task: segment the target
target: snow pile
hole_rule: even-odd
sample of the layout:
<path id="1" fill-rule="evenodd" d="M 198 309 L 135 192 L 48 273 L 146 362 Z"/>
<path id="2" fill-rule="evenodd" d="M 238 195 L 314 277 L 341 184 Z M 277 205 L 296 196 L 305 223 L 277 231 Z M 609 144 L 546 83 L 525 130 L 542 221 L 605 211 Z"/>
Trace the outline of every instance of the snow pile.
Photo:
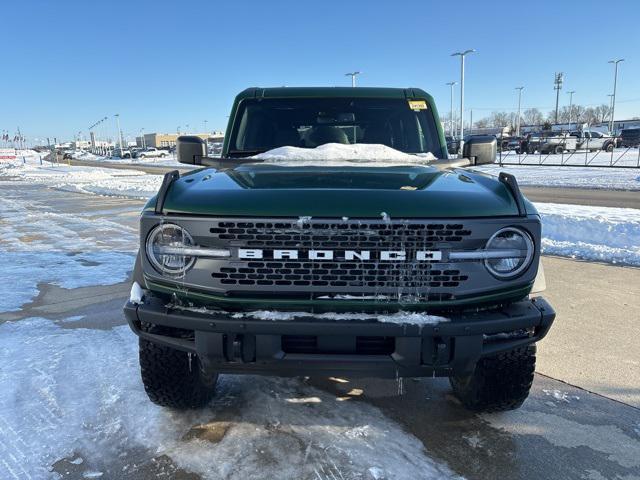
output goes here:
<path id="1" fill-rule="evenodd" d="M 521 186 L 563 187 L 616 190 L 640 190 L 640 177 L 637 170 L 633 169 L 613 168 L 581 167 L 520 166 L 501 167 L 498 165 L 489 165 L 473 168 L 475 170 L 497 176 L 502 171 L 515 175 Z"/>
<path id="2" fill-rule="evenodd" d="M 313 314 L 305 312 L 265 311 L 254 311 L 248 312 L 237 313 L 232 316 L 235 318 L 251 318 L 259 320 L 278 321 L 288 321 L 301 318 L 310 318 L 318 320 L 338 321 L 353 320 L 374 320 L 383 323 L 426 325 L 431 325 L 449 321 L 448 318 L 416 312 L 400 311 L 393 314 L 387 314 L 383 315 L 377 314 L 355 313 L 331 313 Z"/>
<path id="3" fill-rule="evenodd" d="M 542 243 L 543 253 L 595 261 L 599 261 L 636 266 L 640 266 L 640 210 L 628 208 L 615 208 L 571 205 L 547 203 L 535 203 L 542 218 Z"/>
<path id="4" fill-rule="evenodd" d="M 136 472 L 141 460 L 168 456 L 174 464 L 205 479 L 290 478 L 368 478 L 375 471 L 376 478 L 401 479 L 440 479 L 459 478 L 446 467 L 428 457 L 421 442 L 388 419 L 375 407 L 332 395 L 308 386 L 302 380 L 236 376 L 221 376 L 214 402 L 200 411 L 180 412 L 156 407 L 148 401 L 138 375 L 137 340 L 126 325 L 108 331 L 73 328 L 73 322 L 58 326 L 49 320 L 35 318 L 0 324 L 0 448 L 3 452 L 0 468 L 0 478 L 57 478 L 50 465 L 64 458 L 78 467 L 82 475 L 116 479 Z"/>
<path id="5" fill-rule="evenodd" d="M 430 153 L 418 155 L 407 154 L 384 145 L 376 144 L 359 144 L 349 145 L 333 143 L 327 143 L 314 148 L 303 148 L 287 146 L 274 149 L 249 158 L 262 160 L 266 163 L 284 163 L 294 166 L 308 166 L 312 165 L 329 166 L 349 165 L 354 166 L 362 165 L 379 166 L 416 164 L 425 164 L 437 158 Z"/>
<path id="6" fill-rule="evenodd" d="M 76 192 L 139 198 L 147 198 L 156 193 L 162 182 L 162 175 L 149 175 L 137 170 L 123 170 L 103 168 L 71 166 L 46 162 L 41 165 L 39 159 L 27 159 L 26 164 L 20 159 L 0 164 L 0 176 L 16 177 L 31 182 L 41 183 L 51 187 Z"/>

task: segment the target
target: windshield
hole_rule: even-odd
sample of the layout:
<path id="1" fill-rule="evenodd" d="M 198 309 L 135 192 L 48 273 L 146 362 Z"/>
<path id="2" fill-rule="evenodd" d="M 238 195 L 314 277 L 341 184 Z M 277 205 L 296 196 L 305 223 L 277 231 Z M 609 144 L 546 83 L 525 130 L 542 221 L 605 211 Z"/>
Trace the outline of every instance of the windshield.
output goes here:
<path id="1" fill-rule="evenodd" d="M 439 156 L 441 149 L 437 131 L 433 116 L 426 101 L 409 101 L 402 99 L 351 98 L 296 98 L 292 99 L 245 99 L 240 105 L 230 140 L 228 157 L 243 157 L 285 146 L 312 148 L 328 143 L 351 144 L 381 144 L 406 153 L 415 154 L 431 152 Z"/>

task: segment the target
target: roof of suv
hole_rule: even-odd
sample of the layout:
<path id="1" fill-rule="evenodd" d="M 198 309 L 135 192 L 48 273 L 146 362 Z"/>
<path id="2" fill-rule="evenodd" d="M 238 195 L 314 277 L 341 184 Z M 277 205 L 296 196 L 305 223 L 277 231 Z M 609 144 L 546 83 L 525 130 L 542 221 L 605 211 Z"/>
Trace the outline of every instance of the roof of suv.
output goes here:
<path id="1" fill-rule="evenodd" d="M 421 89 L 417 88 L 398 88 L 376 87 L 283 87 L 265 88 L 253 87 L 245 90 L 238 94 L 237 100 L 241 100 L 247 98 L 271 98 L 294 97 L 341 97 L 384 98 L 422 98 L 431 100 L 431 96 Z"/>

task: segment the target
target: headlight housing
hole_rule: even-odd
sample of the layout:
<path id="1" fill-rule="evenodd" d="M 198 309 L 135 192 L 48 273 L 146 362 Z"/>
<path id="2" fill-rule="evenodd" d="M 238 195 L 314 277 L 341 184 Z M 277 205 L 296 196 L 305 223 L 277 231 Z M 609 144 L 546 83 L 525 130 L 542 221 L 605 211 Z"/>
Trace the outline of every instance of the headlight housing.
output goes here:
<path id="1" fill-rule="evenodd" d="M 524 230 L 514 227 L 506 227 L 496 232 L 489 240 L 486 245 L 486 249 L 489 254 L 493 251 L 500 252 L 508 252 L 514 255 L 499 255 L 498 258 L 486 258 L 484 262 L 486 267 L 492 275 L 503 280 L 514 278 L 527 269 L 530 265 L 534 255 L 534 245 L 530 235 Z"/>
<path id="2" fill-rule="evenodd" d="M 189 256 L 179 253 L 181 249 L 192 247 L 194 246 L 194 241 L 190 234 L 183 228 L 174 224 L 161 224 L 156 227 L 149 233 L 146 243 L 146 249 L 147 257 L 156 270 L 163 274 L 167 274 L 173 276 L 178 276 L 182 275 L 192 267 L 196 260 L 196 256 Z"/>

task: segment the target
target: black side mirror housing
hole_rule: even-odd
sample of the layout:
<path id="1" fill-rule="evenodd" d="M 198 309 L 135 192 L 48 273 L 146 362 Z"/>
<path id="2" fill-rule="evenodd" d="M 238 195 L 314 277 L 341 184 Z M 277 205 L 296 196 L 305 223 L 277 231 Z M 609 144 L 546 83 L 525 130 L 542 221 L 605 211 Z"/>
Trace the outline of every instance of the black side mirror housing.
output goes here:
<path id="1" fill-rule="evenodd" d="M 178 136 L 176 143 L 176 152 L 177 158 L 180 163 L 192 165 L 203 165 L 203 158 L 206 158 L 207 154 L 207 150 L 206 141 L 199 137 L 195 136 Z"/>
<path id="2" fill-rule="evenodd" d="M 495 137 L 490 135 L 475 135 L 470 137 L 465 141 L 463 149 L 463 156 L 471 161 L 471 165 L 478 165 L 495 163 L 497 155 L 497 141 Z"/>

